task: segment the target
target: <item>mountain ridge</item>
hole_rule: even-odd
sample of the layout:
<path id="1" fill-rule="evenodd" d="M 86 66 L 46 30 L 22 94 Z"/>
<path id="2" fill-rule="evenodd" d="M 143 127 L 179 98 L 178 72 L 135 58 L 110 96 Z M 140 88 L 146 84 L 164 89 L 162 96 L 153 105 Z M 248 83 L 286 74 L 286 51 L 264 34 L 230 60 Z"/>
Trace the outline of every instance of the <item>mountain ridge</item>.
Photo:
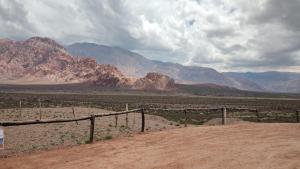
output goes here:
<path id="1" fill-rule="evenodd" d="M 267 71 L 269 72 L 229 72 L 223 73 L 230 77 L 236 79 L 241 78 L 249 80 L 254 82 L 260 86 L 266 90 L 264 91 L 272 91 L 294 93 L 300 93 L 300 73 L 290 72 L 289 72 Z"/>
<path id="2" fill-rule="evenodd" d="M 148 59 L 140 54 L 123 49 L 119 47 L 113 47 L 91 43 L 77 43 L 67 46 L 63 46 L 48 38 L 33 37 L 23 41 L 16 41 L 8 39 L 0 39 L 0 77 L 1 83 L 29 84 L 34 83 L 40 84 L 71 83 L 90 83 L 96 85 L 111 87 L 125 87 L 135 89 L 148 89 L 169 90 L 176 88 L 175 81 L 184 84 L 189 84 L 195 87 L 199 84 L 214 84 L 242 90 L 291 93 L 300 93 L 300 74 L 289 72 L 278 72 L 274 71 L 257 73 L 258 72 L 219 72 L 214 69 L 210 68 L 194 66 L 187 66 L 176 63 L 158 61 Z"/>
<path id="3" fill-rule="evenodd" d="M 24 41 L 0 40 L 0 75 L 1 83 L 24 84 L 26 83 L 31 84 L 39 84 L 46 83 L 44 84 L 77 83 L 88 83 L 105 87 L 114 87 L 138 89 L 171 90 L 173 80 L 167 76 L 157 73 L 148 73 L 144 78 L 131 78 L 126 76 L 115 66 L 108 64 L 98 64 L 95 59 L 93 59 L 86 57 L 74 57 L 68 53 L 68 52 L 63 46 L 48 38 L 37 37 L 33 37 Z"/>
<path id="4" fill-rule="evenodd" d="M 287 72 L 275 72 L 277 71 L 265 72 L 268 75 L 260 79 L 260 73 L 249 72 L 257 76 L 257 79 L 248 77 L 241 72 L 219 72 L 212 68 L 193 66 L 185 66 L 177 63 L 165 62 L 155 60 L 151 60 L 137 53 L 126 50 L 119 47 L 113 47 L 91 43 L 81 42 L 83 43 L 76 43 L 66 46 L 67 50 L 74 55 L 91 56 L 96 58 L 97 62 L 115 65 L 128 75 L 137 77 L 144 76 L 147 71 L 156 71 L 167 75 L 175 79 L 176 83 L 191 84 L 208 84 L 212 83 L 217 85 L 233 87 L 242 90 L 265 92 L 277 92 L 300 93 L 300 87 L 299 83 L 300 79 L 296 76 L 291 77 L 288 81 L 282 84 L 283 78 L 274 78 L 277 80 L 271 80 L 275 77 L 284 75 L 285 77 Z M 300 75 L 299 73 L 289 73 L 291 74 Z M 272 85 L 272 83 L 278 84 L 277 86 Z"/>
<path id="5" fill-rule="evenodd" d="M 177 63 L 165 62 L 155 60 L 151 60 L 137 53 L 126 50 L 119 47 L 112 47 L 103 45 L 99 45 L 94 43 L 86 43 L 76 43 L 66 46 L 67 50 L 72 54 L 75 55 L 94 57 L 98 63 L 111 64 L 115 65 L 126 74 L 131 76 L 138 77 L 144 76 L 147 72 L 151 72 L 153 71 L 162 73 L 167 75 L 173 78 L 178 83 L 192 84 L 207 83 L 212 83 L 220 85 L 234 87 L 238 88 L 242 90 L 250 90 L 261 91 L 261 88 L 256 85 L 250 84 L 245 84 L 249 81 L 237 81 L 234 79 L 226 76 L 219 72 L 214 69 L 210 68 L 194 66 L 185 66 Z"/>

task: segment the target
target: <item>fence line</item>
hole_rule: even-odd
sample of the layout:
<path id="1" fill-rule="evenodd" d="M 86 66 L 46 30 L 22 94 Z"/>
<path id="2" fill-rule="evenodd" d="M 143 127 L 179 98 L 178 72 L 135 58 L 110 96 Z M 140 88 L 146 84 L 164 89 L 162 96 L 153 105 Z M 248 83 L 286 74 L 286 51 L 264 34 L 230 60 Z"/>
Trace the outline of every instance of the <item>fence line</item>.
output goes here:
<path id="1" fill-rule="evenodd" d="M 184 113 L 185 118 L 184 123 L 186 128 L 187 124 L 188 118 L 188 111 L 192 111 L 192 110 L 196 111 L 203 110 L 207 110 L 218 111 L 218 110 L 222 111 L 222 124 L 225 125 L 226 125 L 227 115 L 227 111 L 245 111 L 254 112 L 255 114 L 255 116 L 232 116 L 230 117 L 243 118 L 256 118 L 258 123 L 259 121 L 260 123 L 262 117 L 260 115 L 258 109 L 249 108 L 245 108 L 227 107 L 218 107 L 214 108 L 168 108 L 147 108 L 148 110 L 152 110 L 171 111 L 180 111 Z M 296 122 L 299 123 L 300 123 L 300 110 L 296 110 Z M 283 117 L 290 117 L 288 116 L 280 116 Z"/>
<path id="2" fill-rule="evenodd" d="M 185 128 L 187 125 L 188 118 L 187 111 L 192 111 L 207 110 L 216 111 L 221 110 L 222 112 L 222 124 L 225 125 L 226 125 L 227 115 L 227 110 L 229 110 L 234 111 L 232 110 L 239 111 L 249 111 L 256 112 L 257 118 L 258 119 L 259 119 L 258 115 L 258 111 L 257 109 L 243 108 L 234 108 L 219 107 L 215 108 L 175 108 L 171 109 L 155 108 L 147 108 L 150 110 L 154 110 L 171 111 L 183 111 L 185 116 Z"/>
<path id="3" fill-rule="evenodd" d="M 127 110 L 114 113 L 100 114 L 95 114 L 88 116 L 84 116 L 75 118 L 51 119 L 30 120 L 28 121 L 0 121 L 0 126 L 15 126 L 26 125 L 39 124 L 56 123 L 75 122 L 87 120 L 90 120 L 91 123 L 90 128 L 90 143 L 94 142 L 93 141 L 94 136 L 94 132 L 95 118 L 101 117 L 114 116 L 116 117 L 116 127 L 117 125 L 118 115 L 121 115 L 126 114 L 126 124 L 128 123 L 128 116 L 127 116 L 129 113 L 140 112 L 141 114 L 141 132 L 144 132 L 145 126 L 145 114 L 144 110 L 146 110 L 146 109 L 143 108 L 128 110 L 128 105 L 126 105 L 126 109 Z M 256 112 L 256 116 L 243 116 L 246 117 L 256 117 L 258 122 L 259 120 L 260 122 L 260 117 L 257 109 L 241 108 L 230 108 L 223 107 L 219 108 L 175 108 L 171 109 L 157 108 L 147 108 L 147 110 L 154 110 L 171 111 L 181 111 L 184 113 L 185 117 L 185 127 L 187 127 L 188 115 L 188 111 L 205 110 L 211 110 L 215 111 L 220 110 L 222 111 L 222 125 L 226 125 L 227 114 L 227 110 L 249 111 Z M 299 118 L 300 110 L 296 110 L 296 115 L 297 121 L 299 124 Z"/>
<path id="4" fill-rule="evenodd" d="M 190 111 L 195 110 L 212 110 L 214 111 L 221 110 L 224 108 L 222 107 L 216 107 L 214 108 L 172 108 L 168 109 L 164 108 L 146 108 L 149 110 L 156 110 L 171 111 L 182 111 L 186 110 L 187 111 L 192 110 Z M 243 111 L 241 110 L 248 111 L 253 111 L 253 112 L 257 111 L 257 109 L 243 108 L 231 108 L 226 107 L 227 110 L 232 110 Z"/>
<path id="5" fill-rule="evenodd" d="M 99 114 L 94 114 L 90 116 L 84 116 L 76 118 L 54 119 L 33 120 L 25 121 L 0 121 L 0 126 L 18 126 L 23 125 L 42 124 L 56 123 L 75 122 L 87 120 L 90 120 L 91 123 L 90 128 L 90 143 L 94 142 L 93 141 L 94 136 L 94 132 L 95 118 L 99 117 L 116 116 L 124 114 L 132 113 L 137 112 L 141 112 L 142 120 L 141 132 L 144 132 L 145 122 L 145 120 L 144 109 L 133 109 L 131 110 L 123 111 L 115 113 Z"/>
<path id="6" fill-rule="evenodd" d="M 168 108 L 170 109 L 162 108 L 147 108 L 147 110 L 155 110 L 170 111 L 182 111 L 197 110 L 220 110 L 223 108 Z"/>

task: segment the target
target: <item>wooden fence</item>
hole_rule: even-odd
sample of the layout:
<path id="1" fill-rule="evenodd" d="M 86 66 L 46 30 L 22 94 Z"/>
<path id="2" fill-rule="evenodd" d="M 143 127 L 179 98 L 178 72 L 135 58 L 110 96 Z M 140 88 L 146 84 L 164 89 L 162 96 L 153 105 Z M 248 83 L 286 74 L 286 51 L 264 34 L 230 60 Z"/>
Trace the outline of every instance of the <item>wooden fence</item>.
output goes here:
<path id="1" fill-rule="evenodd" d="M 112 116 L 116 116 L 126 114 L 126 116 L 130 113 L 140 112 L 141 114 L 141 132 L 144 132 L 145 124 L 145 120 L 144 109 L 142 108 L 138 109 L 135 109 L 124 111 L 119 112 L 115 113 L 100 114 L 96 114 L 89 116 L 84 116 L 76 118 L 60 119 L 50 119 L 40 120 L 20 121 L 0 121 L 0 126 L 18 126 L 23 125 L 42 124 L 56 123 L 75 122 L 87 120 L 90 120 L 91 123 L 90 128 L 90 137 L 89 142 L 92 143 L 94 139 L 94 134 L 95 118 L 102 117 Z M 117 124 L 117 120 L 116 118 L 116 122 Z"/>
<path id="2" fill-rule="evenodd" d="M 170 109 L 154 108 L 149 108 L 149 110 L 153 110 L 170 111 L 180 111 L 184 112 L 185 118 L 185 122 L 184 120 L 185 126 L 185 127 L 187 126 L 188 116 L 188 111 L 199 111 L 203 110 L 216 111 L 221 110 L 222 112 L 222 124 L 225 125 L 226 125 L 227 114 L 227 110 L 245 111 L 249 111 L 256 112 L 256 115 L 258 115 L 258 111 L 257 109 L 241 108 L 230 108 L 222 107 L 220 108 L 178 108 Z"/>
<path id="3" fill-rule="evenodd" d="M 255 115 L 251 116 L 231 116 L 231 118 L 251 118 L 256 119 L 257 122 L 260 122 L 263 117 L 259 112 L 258 109 L 245 108 L 223 107 L 219 107 L 215 108 L 175 108 L 171 109 L 157 108 L 149 108 L 149 110 L 153 110 L 170 111 L 176 111 L 183 112 L 185 117 L 184 124 L 185 122 L 185 126 L 187 126 L 187 122 L 189 118 L 188 115 L 188 111 L 199 111 L 203 110 L 212 111 L 221 111 L 222 113 L 221 117 L 222 119 L 222 123 L 224 126 L 227 122 L 227 113 L 230 111 L 247 111 L 255 113 Z M 297 124 L 298 123 L 300 123 L 300 110 L 297 110 L 295 115 Z M 282 117 L 284 117 L 283 115 Z"/>
<path id="4" fill-rule="evenodd" d="M 144 132 L 145 126 L 145 109 L 143 108 L 128 110 L 128 105 L 126 105 L 126 111 L 117 112 L 115 113 L 99 114 L 95 114 L 88 116 L 84 116 L 76 118 L 52 119 L 46 119 L 23 121 L 0 121 L 0 126 L 18 126 L 22 125 L 43 124 L 56 123 L 75 122 L 87 120 L 90 120 L 90 137 L 89 142 L 92 143 L 94 139 L 94 134 L 95 118 L 102 117 L 111 116 L 115 116 L 116 124 L 117 127 L 118 123 L 118 116 L 121 115 L 125 114 L 126 116 L 126 124 L 128 124 L 128 114 L 131 113 L 140 112 L 141 114 L 141 132 Z M 257 109 L 241 108 L 230 108 L 223 107 L 219 108 L 176 108 L 172 109 L 154 108 L 147 108 L 147 110 L 173 111 L 179 111 L 184 113 L 185 119 L 184 123 L 185 127 L 187 126 L 187 122 L 189 118 L 188 116 L 188 112 L 191 111 L 199 111 L 203 110 L 216 111 L 221 110 L 222 112 L 222 124 L 226 126 L 227 112 L 228 111 L 246 111 L 255 112 L 255 116 L 247 116 L 248 117 L 256 117 L 258 122 L 259 120 L 260 122 L 260 117 L 259 113 Z M 296 120 L 299 124 L 299 118 L 300 110 L 296 110 Z M 245 116 L 241 116 L 241 117 L 245 117 Z"/>

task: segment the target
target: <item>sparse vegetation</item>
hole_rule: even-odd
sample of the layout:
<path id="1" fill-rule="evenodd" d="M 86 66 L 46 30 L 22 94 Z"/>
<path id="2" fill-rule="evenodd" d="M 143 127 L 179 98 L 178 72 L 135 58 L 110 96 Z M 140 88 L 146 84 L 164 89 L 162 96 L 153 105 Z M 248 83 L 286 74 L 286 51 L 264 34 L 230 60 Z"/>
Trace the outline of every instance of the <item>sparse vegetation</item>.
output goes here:
<path id="1" fill-rule="evenodd" d="M 106 135 L 104 138 L 104 140 L 109 140 L 113 138 L 112 135 Z"/>
<path id="2" fill-rule="evenodd" d="M 259 121 L 254 112 L 240 111 L 234 112 L 228 111 L 228 118 L 233 117 L 248 121 L 273 122 L 295 122 L 295 110 L 300 108 L 300 101 L 295 98 L 291 99 L 253 98 L 217 97 L 172 96 L 152 95 L 108 95 L 86 94 L 54 93 L 0 93 L 0 117 L 1 121 L 10 120 L 34 120 L 39 118 L 38 99 L 42 99 L 42 111 L 44 119 L 55 118 L 73 118 L 72 110 L 71 106 L 75 106 L 75 113 L 76 117 L 91 115 L 92 113 L 102 113 L 105 111 L 100 108 L 106 109 L 105 112 L 112 110 L 117 111 L 121 111 L 125 109 L 125 103 L 129 104 L 130 109 L 139 108 L 142 106 L 146 108 L 182 108 L 205 107 L 245 107 L 259 109 Z M 0 155 L 4 156 L 18 152 L 26 152 L 31 151 L 32 146 L 28 147 L 25 144 L 34 145 L 35 149 L 49 149 L 63 145 L 72 145 L 88 143 L 89 133 L 89 127 L 90 123 L 87 121 L 82 121 L 77 123 L 67 123 L 43 125 L 30 125 L 22 127 L 8 127 L 4 129 L 9 133 L 6 137 L 6 145 L 11 148 L 1 152 Z M 115 117 L 108 118 L 108 117 L 96 119 L 95 134 L 95 140 L 104 140 L 114 138 L 120 136 L 130 136 L 140 131 L 140 113 L 129 115 L 129 121 L 128 128 L 125 124 L 125 116 L 119 116 L 118 123 L 118 127 L 115 127 Z M 146 109 L 146 131 L 161 130 L 165 128 L 178 128 L 185 124 L 185 117 L 183 112 L 179 111 L 150 111 Z M 188 111 L 188 124 L 200 125 L 217 118 L 221 118 L 221 111 Z M 22 100 L 22 115 L 20 118 L 18 106 L 19 100 Z M 12 143 L 16 145 L 8 145 Z M 164 118 L 157 118 L 160 116 Z"/>

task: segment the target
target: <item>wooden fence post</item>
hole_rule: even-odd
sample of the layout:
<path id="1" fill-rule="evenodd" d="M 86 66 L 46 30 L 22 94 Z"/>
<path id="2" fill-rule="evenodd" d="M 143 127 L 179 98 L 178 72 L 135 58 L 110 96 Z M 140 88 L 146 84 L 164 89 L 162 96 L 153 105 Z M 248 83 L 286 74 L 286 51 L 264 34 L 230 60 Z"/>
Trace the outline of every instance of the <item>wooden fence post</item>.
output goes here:
<path id="1" fill-rule="evenodd" d="M 226 125 L 226 116 L 227 112 L 226 107 L 223 107 L 222 110 L 222 124 L 225 125 Z"/>
<path id="2" fill-rule="evenodd" d="M 39 98 L 38 102 L 39 100 L 39 109 L 40 121 L 42 119 L 42 115 L 41 106 L 41 100 Z"/>
<path id="3" fill-rule="evenodd" d="M 88 143 L 93 143 L 94 135 L 94 130 L 95 120 L 95 116 L 93 115 L 91 115 L 90 119 L 91 123 L 90 130 L 90 141 L 89 139 L 90 142 Z"/>
<path id="4" fill-rule="evenodd" d="M 74 107 L 74 105 L 72 105 L 72 110 L 73 118 L 76 118 Z M 78 121 L 76 121 L 77 126 L 78 125 Z"/>
<path id="5" fill-rule="evenodd" d="M 19 104 L 19 117 L 22 121 L 22 101 L 20 99 Z"/>
<path id="6" fill-rule="evenodd" d="M 141 127 L 141 132 L 144 132 L 145 125 L 145 121 L 144 108 L 142 108 L 141 111 L 142 124 Z"/>
<path id="7" fill-rule="evenodd" d="M 187 120 L 188 122 L 187 112 L 188 111 L 184 110 L 185 120 L 185 127 L 187 127 Z"/>
<path id="8" fill-rule="evenodd" d="M 256 111 L 257 122 L 260 122 L 260 118 L 259 113 L 257 108 L 256 110 L 255 113 Z"/>
<path id="9" fill-rule="evenodd" d="M 126 126 L 128 129 L 128 113 L 126 113 Z M 128 111 L 128 104 L 126 104 L 126 109 L 124 110 Z"/>
<path id="10" fill-rule="evenodd" d="M 297 109 L 296 114 L 297 123 L 300 123 L 299 114 L 300 111 L 298 110 Z"/>
<path id="11" fill-rule="evenodd" d="M 115 115 L 115 127 L 118 127 L 118 115 Z"/>

